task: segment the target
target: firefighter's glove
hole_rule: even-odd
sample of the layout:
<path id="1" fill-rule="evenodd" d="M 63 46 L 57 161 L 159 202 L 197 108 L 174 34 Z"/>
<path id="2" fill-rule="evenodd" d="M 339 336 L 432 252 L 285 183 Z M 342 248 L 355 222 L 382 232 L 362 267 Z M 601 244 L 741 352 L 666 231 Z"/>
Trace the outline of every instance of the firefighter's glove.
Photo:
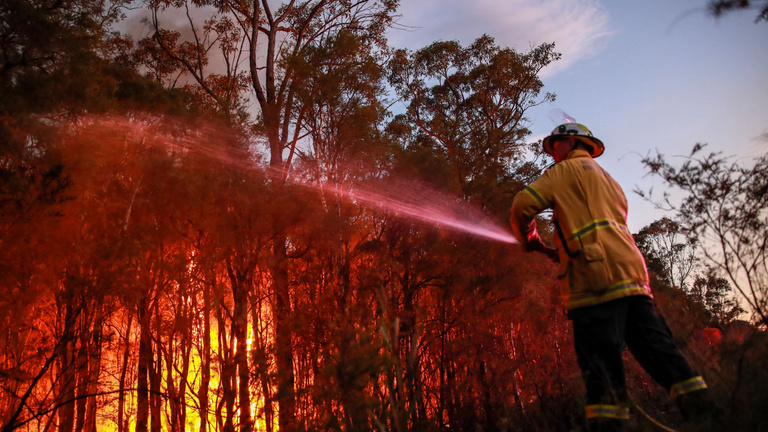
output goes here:
<path id="1" fill-rule="evenodd" d="M 536 238 L 530 240 L 526 242 L 524 250 L 527 252 L 532 252 L 534 251 L 542 253 L 555 262 L 559 262 L 559 256 L 556 249 L 547 246 L 542 242 L 540 238 Z"/>

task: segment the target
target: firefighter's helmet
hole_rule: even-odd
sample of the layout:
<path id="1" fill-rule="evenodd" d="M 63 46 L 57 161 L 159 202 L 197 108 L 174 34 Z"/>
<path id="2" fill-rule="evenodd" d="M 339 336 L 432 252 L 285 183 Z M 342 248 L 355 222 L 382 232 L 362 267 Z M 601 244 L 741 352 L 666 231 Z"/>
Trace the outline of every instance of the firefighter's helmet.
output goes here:
<path id="1" fill-rule="evenodd" d="M 543 150 L 547 153 L 551 155 L 553 150 L 554 139 L 563 136 L 572 136 L 580 143 L 585 145 L 589 150 L 593 158 L 600 156 L 604 151 L 604 145 L 599 139 L 595 138 L 590 130 L 583 125 L 576 123 L 566 123 L 560 125 L 553 130 L 550 136 L 543 139 Z"/>

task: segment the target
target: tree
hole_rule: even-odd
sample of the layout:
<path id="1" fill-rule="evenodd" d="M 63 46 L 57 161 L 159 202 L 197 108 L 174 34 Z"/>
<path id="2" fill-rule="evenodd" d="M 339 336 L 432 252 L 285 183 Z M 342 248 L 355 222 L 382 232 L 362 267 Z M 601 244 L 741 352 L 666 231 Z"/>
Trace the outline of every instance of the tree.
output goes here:
<path id="1" fill-rule="evenodd" d="M 412 126 L 414 131 L 407 145 L 426 146 L 439 157 L 446 159 L 452 171 L 451 190 L 457 190 L 466 196 L 488 196 L 498 183 L 510 177 L 510 167 L 520 166 L 526 149 L 523 140 L 527 133 L 525 111 L 536 105 L 554 100 L 554 95 L 549 93 L 539 98 L 543 85 L 538 76 L 540 70 L 559 58 L 552 44 L 543 44 L 525 53 L 497 46 L 490 36 L 484 35 L 466 48 L 455 42 L 438 42 L 414 52 L 398 49 L 390 62 L 390 82 L 397 93 L 407 105 L 405 124 Z"/>
<path id="2" fill-rule="evenodd" d="M 759 9 L 758 15 L 754 22 L 768 21 L 768 1 L 764 1 L 762 6 L 758 6 L 759 1 L 743 0 L 710 0 L 707 6 L 709 13 L 716 17 L 720 17 L 726 14 L 734 11 L 754 8 Z"/>
<path id="3" fill-rule="evenodd" d="M 723 272 L 748 305 L 760 325 L 768 326 L 768 204 L 768 179 L 764 174 L 768 168 L 768 156 L 759 157 L 750 167 L 731 162 L 720 153 L 700 154 L 704 145 L 696 145 L 680 167 L 672 165 L 663 155 L 643 158 L 643 162 L 653 175 L 657 175 L 671 187 L 681 190 L 683 195 L 679 203 L 673 202 L 669 193 L 665 193 L 661 201 L 653 200 L 652 191 L 635 190 L 642 196 L 654 201 L 658 206 L 675 212 L 675 217 L 685 234 L 703 245 L 701 251 L 708 264 Z"/>
<path id="4" fill-rule="evenodd" d="M 727 279 L 718 276 L 714 268 L 708 267 L 706 273 L 697 277 L 693 283 L 690 292 L 694 300 L 705 305 L 715 318 L 718 325 L 726 325 L 743 311 L 740 307 L 731 297 L 732 288 Z"/>
<path id="5" fill-rule="evenodd" d="M 307 148 L 296 151 L 301 163 L 300 170 L 302 174 L 334 186 L 377 175 L 383 166 L 381 160 L 388 147 L 380 131 L 386 112 L 383 103 L 384 94 L 383 81 L 385 73 L 382 56 L 365 38 L 348 31 L 326 38 L 308 49 L 302 57 L 293 59 L 296 78 L 305 84 L 296 90 L 300 108 L 294 115 L 303 118 L 303 128 L 310 143 Z"/>
<path id="6" fill-rule="evenodd" d="M 297 94 L 304 85 L 294 70 L 294 59 L 304 56 L 308 48 L 345 30 L 358 35 L 371 45 L 381 45 L 384 41 L 384 32 L 391 23 L 398 0 L 373 1 L 325 0 L 290 1 L 275 10 L 267 0 L 183 2 L 159 0 L 147 2 L 151 9 L 156 41 L 169 56 L 184 66 L 197 85 L 225 111 L 231 111 L 238 95 L 229 88 L 244 79 L 255 97 L 258 112 L 255 126 L 269 148 L 269 165 L 275 169 L 273 186 L 277 197 L 291 161 L 284 153 L 292 155 L 304 129 L 304 113 Z M 281 430 L 292 431 L 296 426 L 292 331 L 288 322 L 291 312 L 291 291 L 288 260 L 287 227 L 275 220 L 271 266 L 274 298 L 273 303 L 277 373 L 280 402 L 279 422 Z M 214 8 L 222 15 L 209 20 L 201 26 L 188 18 L 193 40 L 175 44 L 176 34 L 162 27 L 161 11 L 177 7 L 187 11 L 195 5 Z M 211 73 L 209 66 L 211 50 L 217 42 L 227 71 L 223 74 Z M 223 87 L 213 84 L 226 83 Z"/>
<path id="7" fill-rule="evenodd" d="M 99 43 L 104 29 L 121 17 L 121 7 L 129 1 L 115 0 L 104 2 L 89 0 L 45 0 L 41 1 L 9 0 L 0 3 L 0 20 L 3 24 L 0 28 L 0 82 L 7 83 L 15 81 L 19 74 L 31 70 L 49 73 L 67 63 L 70 58 L 91 49 Z"/>
<path id="8" fill-rule="evenodd" d="M 686 238 L 681 229 L 680 224 L 668 218 L 664 217 L 641 229 L 634 237 L 637 244 L 646 259 L 649 270 L 655 271 L 660 276 L 666 279 L 672 285 L 687 292 L 688 288 L 686 281 L 696 267 L 696 251 L 699 245 L 691 238 Z"/>
<path id="9" fill-rule="evenodd" d="M 44 0 L 40 1 L 8 0 L 0 3 L 0 92 L 3 96 L 0 100 L 0 113 L 20 113 L 58 110 L 62 101 L 69 101 L 71 105 L 96 104 L 103 101 L 93 96 L 112 88 L 114 80 L 105 79 L 105 62 L 98 56 L 97 51 L 111 25 L 122 16 L 122 9 L 128 0 L 97 1 L 93 0 Z"/>

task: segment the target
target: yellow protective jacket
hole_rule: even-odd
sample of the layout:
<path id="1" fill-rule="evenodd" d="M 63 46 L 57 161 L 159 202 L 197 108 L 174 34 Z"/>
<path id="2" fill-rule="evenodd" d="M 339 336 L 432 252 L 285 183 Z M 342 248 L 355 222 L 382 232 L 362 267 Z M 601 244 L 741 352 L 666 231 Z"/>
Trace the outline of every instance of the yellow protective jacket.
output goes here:
<path id="1" fill-rule="evenodd" d="M 651 295 L 645 261 L 626 226 L 627 208 L 626 197 L 617 182 L 595 162 L 587 151 L 578 149 L 570 152 L 566 160 L 557 163 L 531 184 L 515 196 L 511 211 L 511 223 L 514 234 L 523 245 L 531 241 L 540 241 L 534 219 L 537 214 L 551 207 L 554 212 L 554 219 L 559 225 L 567 244 L 567 250 L 557 234 L 556 240 L 560 261 L 558 276 L 561 281 L 561 293 L 566 310 L 588 306 L 631 295 Z"/>

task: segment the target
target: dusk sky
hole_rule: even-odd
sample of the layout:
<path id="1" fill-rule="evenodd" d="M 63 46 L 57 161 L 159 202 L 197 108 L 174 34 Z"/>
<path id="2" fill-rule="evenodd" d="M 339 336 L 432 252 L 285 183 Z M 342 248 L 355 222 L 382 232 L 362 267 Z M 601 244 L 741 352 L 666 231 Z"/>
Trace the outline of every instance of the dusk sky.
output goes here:
<path id="1" fill-rule="evenodd" d="M 715 20 L 705 12 L 706 0 L 636 0 L 626 1 L 570 0 L 403 0 L 399 12 L 402 16 L 398 22 L 411 29 L 390 31 L 389 40 L 394 47 L 416 50 L 438 40 L 457 40 L 465 47 L 484 33 L 494 37 L 498 45 L 522 51 L 545 42 L 554 42 L 563 58 L 542 72 L 545 91 L 557 93 L 557 101 L 529 110 L 533 142 L 547 135 L 555 126 L 547 114 L 553 109 L 560 109 L 591 129 L 606 144 L 606 152 L 598 160 L 624 188 L 630 203 L 629 227 L 633 233 L 664 215 L 631 191 L 637 186 L 660 192 L 663 183 L 646 176 L 640 158 L 658 151 L 667 156 L 688 155 L 695 143 L 708 143 L 708 149 L 733 156 L 746 163 L 768 150 L 768 22 L 755 23 L 756 10 L 736 12 Z"/>

